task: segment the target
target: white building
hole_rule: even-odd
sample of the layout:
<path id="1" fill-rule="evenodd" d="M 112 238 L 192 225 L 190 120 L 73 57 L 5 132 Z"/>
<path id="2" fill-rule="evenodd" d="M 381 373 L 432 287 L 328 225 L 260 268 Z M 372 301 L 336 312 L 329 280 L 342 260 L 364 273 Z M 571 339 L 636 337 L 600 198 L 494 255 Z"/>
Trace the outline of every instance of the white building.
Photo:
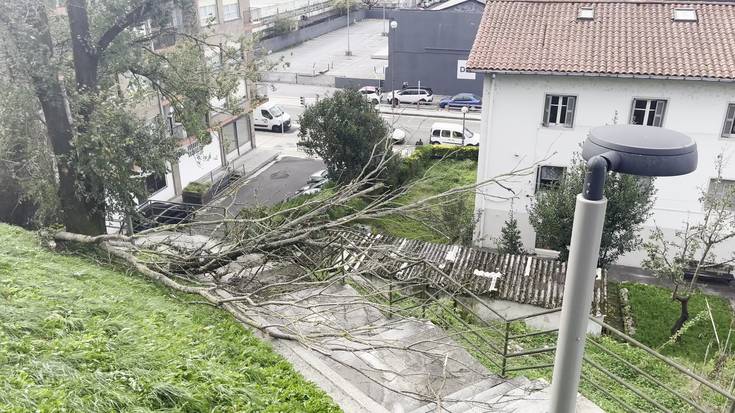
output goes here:
<path id="1" fill-rule="evenodd" d="M 244 78 L 236 95 L 240 102 L 242 114 L 235 116 L 213 110 L 209 118 L 211 143 L 202 146 L 195 138 L 189 136 L 175 120 L 176 115 L 170 111 L 168 103 L 163 99 L 151 98 L 149 106 L 138 108 L 144 118 L 151 118 L 160 114 L 167 117 L 173 134 L 179 137 L 179 145 L 185 150 L 185 154 L 179 158 L 177 163 L 171 165 L 167 174 L 162 176 L 152 174 L 147 176 L 145 185 L 149 195 L 149 200 L 168 201 L 180 196 L 186 185 L 207 176 L 217 170 L 228 166 L 232 161 L 255 147 L 254 134 L 250 104 L 249 86 Z M 194 4 L 196 15 L 188 16 L 180 12 L 174 14 L 173 25 L 183 31 L 198 29 L 187 29 L 186 24 L 199 25 L 200 34 L 207 34 L 207 41 L 212 44 L 222 44 L 230 48 L 241 47 L 236 41 L 241 36 L 250 36 L 252 26 L 249 16 L 249 0 L 196 0 Z M 214 48 L 204 50 L 206 58 L 214 65 L 222 64 L 219 50 Z M 162 38 L 165 42 L 151 45 L 157 50 L 165 50 L 176 42 L 175 36 Z M 223 106 L 225 102 L 212 99 L 211 106 L 215 108 Z M 248 51 L 243 51 L 243 58 L 250 58 Z"/>
<path id="2" fill-rule="evenodd" d="M 633 123 L 659 126 L 685 133 L 696 140 L 699 151 L 699 168 L 687 176 L 656 179 L 658 191 L 652 217 L 645 225 L 649 228 L 656 224 L 668 231 L 681 227 L 682 220 L 700 218 L 699 188 L 707 189 L 716 175 L 715 160 L 720 152 L 729 160 L 724 177 L 735 185 L 735 124 L 735 3 L 608 2 L 551 1 L 488 1 L 467 65 L 468 69 L 484 73 L 483 111 L 478 176 L 478 183 L 520 167 L 534 166 L 527 175 L 510 178 L 503 185 L 515 191 L 514 195 L 497 185 L 488 186 L 476 196 L 476 210 L 482 214 L 479 231 L 484 246 L 492 246 L 511 208 L 511 196 L 526 247 L 532 250 L 536 247 L 534 230 L 528 223 L 527 208 L 535 194 L 559 178 L 591 127 L 615 123 Z M 622 257 L 619 264 L 638 265 L 642 257 L 640 252 Z"/>

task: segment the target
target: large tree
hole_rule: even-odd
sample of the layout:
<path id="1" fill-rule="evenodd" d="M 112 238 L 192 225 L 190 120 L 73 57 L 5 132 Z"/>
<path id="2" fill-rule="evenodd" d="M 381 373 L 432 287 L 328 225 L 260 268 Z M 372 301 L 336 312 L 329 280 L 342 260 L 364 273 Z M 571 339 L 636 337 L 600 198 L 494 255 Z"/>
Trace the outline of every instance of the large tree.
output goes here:
<path id="1" fill-rule="evenodd" d="M 618 257 L 639 247 L 643 243 L 638 231 L 649 216 L 654 201 L 655 187 L 652 179 L 610 172 L 605 185 L 604 194 L 608 201 L 598 263 L 600 267 L 605 268 L 614 263 Z M 584 161 L 576 154 L 572 163 L 557 186 L 540 192 L 533 201 L 529 209 L 529 219 L 536 232 L 537 244 L 543 247 L 559 251 L 561 260 L 566 260 L 569 252 L 576 197 L 582 190 L 586 168 Z"/>
<path id="2" fill-rule="evenodd" d="M 207 139 L 205 118 L 211 108 L 210 99 L 230 96 L 239 87 L 236 79 L 246 77 L 247 65 L 236 59 L 224 59 L 237 62 L 213 70 L 203 57 L 205 48 L 221 48 L 216 53 L 229 56 L 228 48 L 207 42 L 207 32 L 196 33 L 192 0 L 103 0 L 91 2 L 84 0 L 67 0 L 64 14 L 50 8 L 44 0 L 8 0 L 0 18 L 0 38 L 9 75 L 2 78 L 2 83 L 11 82 L 27 86 L 28 96 L 38 107 L 54 159 L 61 220 L 68 230 L 85 234 L 98 234 L 105 231 L 105 216 L 108 211 L 128 211 L 142 191 L 142 181 L 132 176 L 135 169 L 155 173 L 165 173 L 167 163 L 176 159 L 178 152 L 175 139 L 168 132 L 162 115 L 153 121 L 143 119 L 135 110 L 151 103 L 152 96 L 158 96 L 169 103 L 189 134 Z M 158 38 L 180 35 L 175 47 L 163 52 L 153 47 Z M 173 24 L 173 13 L 181 10 L 186 24 L 177 26 Z"/>
<path id="3" fill-rule="evenodd" d="M 364 168 L 373 169 L 382 158 L 385 152 L 390 150 L 390 145 L 387 139 L 389 128 L 372 105 L 356 90 L 336 91 L 331 97 L 324 98 L 306 109 L 300 119 L 299 145 L 307 154 L 321 157 L 327 165 L 328 174 L 332 180 L 344 183 L 352 180 L 361 175 Z M 382 174 L 387 175 L 393 172 L 390 167 Z"/>

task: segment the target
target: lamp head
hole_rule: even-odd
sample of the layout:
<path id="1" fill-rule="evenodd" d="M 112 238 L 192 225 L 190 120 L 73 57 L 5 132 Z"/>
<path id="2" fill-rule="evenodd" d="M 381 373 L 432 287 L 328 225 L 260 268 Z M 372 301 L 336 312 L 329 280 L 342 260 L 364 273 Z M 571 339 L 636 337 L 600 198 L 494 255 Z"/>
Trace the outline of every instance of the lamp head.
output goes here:
<path id="1" fill-rule="evenodd" d="M 598 155 L 606 159 L 609 171 L 642 176 L 674 176 L 688 174 L 696 169 L 698 160 L 697 146 L 693 139 L 682 133 L 658 127 L 635 125 L 610 125 L 593 128 L 583 144 L 582 157 L 587 161 Z"/>

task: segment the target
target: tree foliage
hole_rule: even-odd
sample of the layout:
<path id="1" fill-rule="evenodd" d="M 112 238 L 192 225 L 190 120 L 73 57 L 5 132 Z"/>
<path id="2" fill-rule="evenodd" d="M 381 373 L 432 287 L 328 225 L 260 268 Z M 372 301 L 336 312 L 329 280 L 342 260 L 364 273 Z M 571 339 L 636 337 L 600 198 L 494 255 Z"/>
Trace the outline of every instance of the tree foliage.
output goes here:
<path id="1" fill-rule="evenodd" d="M 505 254 L 522 254 L 525 252 L 523 246 L 520 229 L 518 227 L 517 221 L 511 209 L 511 211 L 501 230 L 501 235 L 498 244 L 498 252 Z"/>
<path id="2" fill-rule="evenodd" d="M 66 0 L 64 12 L 50 8 L 44 0 L 9 0 L 0 19 L 0 39 L 6 70 L 0 80 L 0 86 L 17 85 L 34 107 L 25 109 L 42 115 L 33 121 L 44 129 L 56 169 L 55 184 L 59 202 L 59 217 L 69 230 L 87 234 L 102 233 L 105 228 L 105 217 L 108 213 L 131 211 L 138 198 L 145 197 L 143 181 L 135 176 L 137 171 L 165 173 L 168 165 L 179 157 L 178 142 L 169 132 L 162 116 L 153 117 L 159 100 L 169 105 L 190 136 L 209 140 L 207 116 L 213 109 L 224 113 L 236 107 L 232 100 L 245 78 L 252 78 L 252 63 L 239 58 L 243 52 L 207 29 L 199 29 L 192 0 L 104 0 L 92 2 L 85 0 Z M 168 48 L 154 46 L 166 36 L 176 36 L 176 44 Z M 221 57 L 222 63 L 214 65 L 205 58 L 212 55 Z M 181 12 L 182 19 L 173 19 L 177 11 Z"/>
<path id="3" fill-rule="evenodd" d="M 329 178 L 340 183 L 348 182 L 359 176 L 364 169 L 373 170 L 385 153 L 391 150 L 390 144 L 386 138 L 389 132 L 389 128 L 372 105 L 364 99 L 360 93 L 354 90 L 341 90 L 307 108 L 300 118 L 299 146 L 309 155 L 318 156 L 326 162 Z M 389 168 L 382 173 L 385 177 L 393 171 Z"/>
<path id="4" fill-rule="evenodd" d="M 644 245 L 647 255 L 642 266 L 660 278 L 666 279 L 674 284 L 673 298 L 681 303 L 681 315 L 672 328 L 672 334 L 676 333 L 689 318 L 688 303 L 701 273 L 724 265 L 728 265 L 735 261 L 735 253 L 719 258 L 715 253 L 716 247 L 735 238 L 735 189 L 723 181 L 722 174 L 724 163 L 721 155 L 716 159 L 717 179 L 710 183 L 710 190 L 700 189 L 699 199 L 703 212 L 699 220 L 688 220 L 684 222 L 682 228 L 675 230 L 673 236 L 667 236 L 661 228 L 656 227 L 648 240 Z M 685 284 L 684 275 L 687 270 L 692 271 L 692 280 Z"/>
<path id="5" fill-rule="evenodd" d="M 654 200 L 655 190 L 653 179 L 615 173 L 610 173 L 605 184 L 604 194 L 608 201 L 598 263 L 603 269 L 614 263 L 618 257 L 639 247 L 642 242 L 639 232 L 642 225 L 650 215 Z M 560 258 L 565 261 L 568 256 L 577 194 L 581 193 L 585 174 L 585 163 L 577 154 L 557 187 L 542 191 L 534 199 L 529 209 L 529 219 L 536 232 L 537 244 L 542 247 L 560 251 Z"/>

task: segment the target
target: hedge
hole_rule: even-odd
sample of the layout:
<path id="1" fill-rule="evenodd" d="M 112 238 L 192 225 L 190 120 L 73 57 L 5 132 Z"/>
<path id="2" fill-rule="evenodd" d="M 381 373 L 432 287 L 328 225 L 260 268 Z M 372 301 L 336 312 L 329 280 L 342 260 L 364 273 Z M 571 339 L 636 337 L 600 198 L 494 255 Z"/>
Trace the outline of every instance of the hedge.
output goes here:
<path id="1" fill-rule="evenodd" d="M 417 147 L 411 155 L 403 159 L 399 172 L 399 181 L 401 184 L 407 182 L 423 173 L 428 163 L 435 159 L 462 160 L 471 160 L 478 161 L 479 148 L 474 146 L 465 146 L 461 147 L 450 145 L 424 145 Z"/>

